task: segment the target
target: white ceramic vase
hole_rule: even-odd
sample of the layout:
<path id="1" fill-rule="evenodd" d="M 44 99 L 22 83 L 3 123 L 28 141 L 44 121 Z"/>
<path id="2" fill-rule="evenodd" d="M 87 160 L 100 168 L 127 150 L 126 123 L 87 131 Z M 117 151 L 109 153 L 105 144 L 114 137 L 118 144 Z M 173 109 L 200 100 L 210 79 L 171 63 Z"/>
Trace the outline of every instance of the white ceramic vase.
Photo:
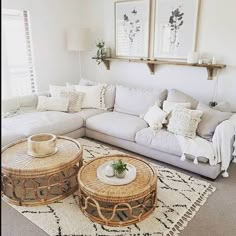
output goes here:
<path id="1" fill-rule="evenodd" d="M 106 176 L 111 177 L 113 177 L 115 173 L 114 172 L 114 168 L 113 170 L 112 164 L 110 164 L 106 166 L 105 171 Z"/>
<path id="2" fill-rule="evenodd" d="M 187 58 L 187 63 L 191 64 L 198 63 L 199 55 L 199 53 L 197 52 L 189 52 Z"/>

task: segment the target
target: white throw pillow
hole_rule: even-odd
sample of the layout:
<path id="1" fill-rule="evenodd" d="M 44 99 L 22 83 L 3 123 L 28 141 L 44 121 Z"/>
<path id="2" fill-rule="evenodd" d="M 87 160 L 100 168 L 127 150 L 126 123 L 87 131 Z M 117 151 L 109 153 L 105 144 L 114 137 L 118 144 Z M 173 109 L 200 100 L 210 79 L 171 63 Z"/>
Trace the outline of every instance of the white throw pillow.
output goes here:
<path id="1" fill-rule="evenodd" d="M 80 92 L 67 91 L 63 91 L 60 93 L 60 97 L 65 98 L 69 98 L 69 104 L 68 111 L 71 112 L 79 112 L 81 110 L 83 99 L 85 94 Z"/>
<path id="2" fill-rule="evenodd" d="M 164 101 L 163 106 L 163 111 L 168 112 L 166 113 L 170 113 L 177 107 L 182 107 L 190 109 L 191 107 L 191 103 L 187 102 L 186 103 L 174 102 Z"/>
<path id="3" fill-rule="evenodd" d="M 102 85 L 88 86 L 76 85 L 74 86 L 76 90 L 76 91 L 81 92 L 85 94 L 82 105 L 82 108 L 90 108 L 105 109 L 105 91 L 106 85 L 100 84 Z"/>
<path id="4" fill-rule="evenodd" d="M 167 123 L 166 118 L 168 115 L 169 114 L 165 112 L 157 105 L 153 105 L 155 106 L 150 107 L 148 111 L 144 116 L 144 120 L 148 123 L 151 128 L 156 129 L 161 129 L 164 123 Z"/>
<path id="5" fill-rule="evenodd" d="M 39 96 L 38 99 L 37 111 L 61 111 L 66 112 L 68 110 L 69 102 L 69 98 L 51 97 Z"/>
<path id="6" fill-rule="evenodd" d="M 176 107 L 172 112 L 171 119 L 170 117 L 169 123 L 167 127 L 168 131 L 172 132 L 175 134 L 190 138 L 195 138 L 198 125 L 201 120 L 202 112 L 197 110 L 192 110 L 181 107 Z"/>
<path id="7" fill-rule="evenodd" d="M 49 85 L 49 90 L 52 98 L 53 97 L 60 97 L 61 92 L 64 91 L 73 91 L 74 89 L 74 88 L 70 86 L 71 87 L 67 86 L 69 87 L 65 86 L 63 86 Z"/>
<path id="8" fill-rule="evenodd" d="M 100 83 L 93 81 L 85 79 L 81 79 L 79 82 L 79 85 L 87 86 L 102 85 L 106 86 L 105 91 L 105 106 L 107 110 L 112 110 L 114 106 L 115 101 L 116 89 L 116 85 L 112 84 L 106 84 Z M 68 86 L 72 84 L 67 83 Z"/>

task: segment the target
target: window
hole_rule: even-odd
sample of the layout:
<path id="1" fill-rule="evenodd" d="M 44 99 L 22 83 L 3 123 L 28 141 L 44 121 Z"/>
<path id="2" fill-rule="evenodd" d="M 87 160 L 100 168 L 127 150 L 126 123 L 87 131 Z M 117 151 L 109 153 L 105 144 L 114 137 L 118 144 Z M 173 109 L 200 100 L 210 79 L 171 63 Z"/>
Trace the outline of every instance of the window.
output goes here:
<path id="1" fill-rule="evenodd" d="M 23 11 L 17 10 L 3 9 L 2 12 L 2 71 L 2 97 L 5 98 L 16 96 L 27 95 L 36 92 L 35 74 L 34 70 L 32 46 L 30 28 L 29 16 L 29 12 L 24 10 Z"/>

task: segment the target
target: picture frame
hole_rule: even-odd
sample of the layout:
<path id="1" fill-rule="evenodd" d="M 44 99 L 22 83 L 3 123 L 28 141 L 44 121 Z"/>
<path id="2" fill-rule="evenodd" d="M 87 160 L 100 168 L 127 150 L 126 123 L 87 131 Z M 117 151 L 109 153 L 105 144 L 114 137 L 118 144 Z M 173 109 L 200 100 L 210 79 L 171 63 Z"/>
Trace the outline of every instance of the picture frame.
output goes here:
<path id="1" fill-rule="evenodd" d="M 150 16 L 150 0 L 128 0 L 124 1 L 116 1 L 115 4 L 115 37 L 115 57 L 134 58 L 148 58 L 149 54 L 149 48 Z"/>
<path id="2" fill-rule="evenodd" d="M 156 0 L 155 13 L 154 34 L 153 57 L 156 59 L 162 59 L 177 60 L 182 61 L 186 60 L 189 52 L 195 51 L 196 47 L 196 42 L 198 23 L 199 8 L 200 4 L 200 0 Z"/>

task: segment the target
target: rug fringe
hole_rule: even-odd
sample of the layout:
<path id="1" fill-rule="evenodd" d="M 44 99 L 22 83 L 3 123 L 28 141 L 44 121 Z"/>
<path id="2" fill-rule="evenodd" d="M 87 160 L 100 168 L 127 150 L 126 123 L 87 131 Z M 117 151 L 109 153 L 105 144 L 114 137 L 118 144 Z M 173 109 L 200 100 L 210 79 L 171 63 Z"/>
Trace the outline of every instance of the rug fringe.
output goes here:
<path id="1" fill-rule="evenodd" d="M 204 205 L 204 204 L 208 198 L 216 189 L 214 186 L 210 185 L 209 186 L 203 193 L 196 201 L 188 210 L 178 221 L 174 223 L 174 226 L 163 236 L 177 236 L 180 232 L 180 230 L 183 230 L 187 225 L 189 221 L 191 221 L 200 208 L 200 206 Z"/>

